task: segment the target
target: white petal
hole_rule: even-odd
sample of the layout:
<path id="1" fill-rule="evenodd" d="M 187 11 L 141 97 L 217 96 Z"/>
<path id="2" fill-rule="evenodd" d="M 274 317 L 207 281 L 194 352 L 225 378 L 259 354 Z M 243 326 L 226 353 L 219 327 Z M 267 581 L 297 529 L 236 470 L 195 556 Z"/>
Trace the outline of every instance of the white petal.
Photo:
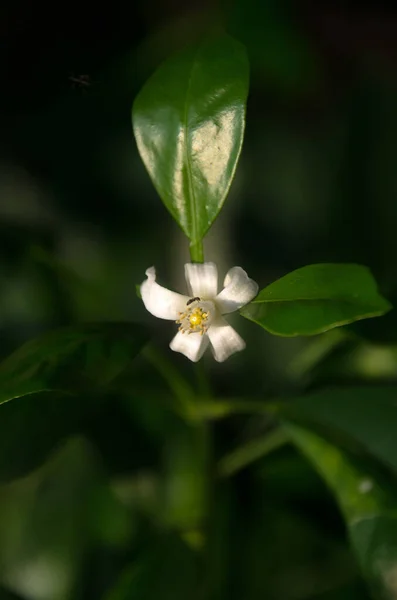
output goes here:
<path id="1" fill-rule="evenodd" d="M 212 345 L 214 357 L 218 362 L 223 362 L 231 355 L 236 352 L 243 350 L 246 346 L 245 342 L 235 330 L 223 318 L 219 318 L 214 325 L 213 323 L 208 331 L 208 336 Z"/>
<path id="2" fill-rule="evenodd" d="M 187 302 L 189 297 L 171 291 L 163 287 L 156 283 L 156 275 L 155 268 L 151 267 L 146 270 L 147 279 L 142 284 L 140 288 L 142 299 L 147 310 L 153 315 L 159 318 L 173 320 L 177 320 L 180 313 L 185 311 Z"/>
<path id="3" fill-rule="evenodd" d="M 217 295 L 218 289 L 218 278 L 217 267 L 213 262 L 200 264 L 196 263 L 191 263 L 185 264 L 185 275 L 189 291 L 193 297 L 198 297 L 202 299 L 212 299 Z"/>
<path id="4" fill-rule="evenodd" d="M 250 279 L 245 271 L 240 267 L 233 267 L 226 275 L 224 283 L 224 288 L 215 299 L 215 301 L 221 313 L 224 314 L 232 312 L 237 310 L 252 300 L 258 294 L 258 285 L 254 280 Z"/>
<path id="5" fill-rule="evenodd" d="M 178 332 L 171 342 L 169 347 L 174 351 L 179 352 L 183 354 L 193 362 L 197 362 L 201 358 L 209 344 L 209 340 L 207 335 L 201 335 L 197 333 L 190 334 L 186 333 Z"/>

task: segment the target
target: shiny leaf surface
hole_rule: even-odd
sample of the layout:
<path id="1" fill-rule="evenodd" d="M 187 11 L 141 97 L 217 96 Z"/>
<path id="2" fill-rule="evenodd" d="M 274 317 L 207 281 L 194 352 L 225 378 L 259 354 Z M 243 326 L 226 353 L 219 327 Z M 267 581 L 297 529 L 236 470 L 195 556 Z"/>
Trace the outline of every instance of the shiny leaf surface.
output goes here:
<path id="1" fill-rule="evenodd" d="M 207 38 L 166 61 L 146 83 L 134 102 L 132 115 L 134 132 L 140 154 L 155 187 L 168 210 L 194 245 L 198 243 L 208 230 L 222 207 L 233 178 L 242 145 L 245 121 L 245 108 L 248 89 L 248 63 L 244 47 L 240 43 L 228 36 Z"/>
<path id="2" fill-rule="evenodd" d="M 241 310 L 243 316 L 257 323 L 271 333 L 284 336 L 312 335 L 365 318 L 379 316 L 391 310 L 391 304 L 378 293 L 376 283 L 368 269 L 364 266 L 352 264 L 315 264 L 298 269 L 279 279 L 262 290 L 255 300 Z"/>

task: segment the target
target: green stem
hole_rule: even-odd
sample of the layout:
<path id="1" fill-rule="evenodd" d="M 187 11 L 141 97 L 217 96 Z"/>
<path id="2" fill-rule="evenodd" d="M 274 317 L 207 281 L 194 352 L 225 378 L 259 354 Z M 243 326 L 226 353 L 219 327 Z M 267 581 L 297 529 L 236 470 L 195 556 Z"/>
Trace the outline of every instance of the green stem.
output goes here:
<path id="1" fill-rule="evenodd" d="M 226 477 L 231 476 L 254 461 L 268 454 L 289 443 L 290 439 L 287 433 L 282 428 L 276 428 L 267 435 L 258 439 L 253 440 L 231 452 L 220 460 L 218 464 L 218 473 L 220 477 Z"/>
<path id="2" fill-rule="evenodd" d="M 203 263 L 204 261 L 204 255 L 203 244 L 202 240 L 199 240 L 199 241 L 195 243 L 191 242 L 189 247 L 190 253 L 191 261 L 195 263 Z"/>
<path id="3" fill-rule="evenodd" d="M 210 384 L 207 372 L 204 365 L 202 361 L 200 361 L 194 365 L 195 374 L 196 378 L 197 392 L 197 411 L 200 417 L 205 417 L 205 411 L 206 410 L 202 411 L 200 405 L 203 401 L 204 403 L 208 402 L 211 404 L 212 393 Z"/>
<path id="4" fill-rule="evenodd" d="M 193 390 L 179 372 L 151 343 L 143 349 L 142 354 L 145 358 L 160 374 L 167 383 L 174 395 L 177 402 L 176 411 L 186 420 L 191 421 L 196 412 L 194 399 L 195 395 Z"/>
<path id="5" fill-rule="evenodd" d="M 279 405 L 275 403 L 246 399 L 241 400 L 237 399 L 224 399 L 208 400 L 208 397 L 204 397 L 197 405 L 197 410 L 201 418 L 208 420 L 219 420 L 235 414 L 247 414 L 251 415 L 255 414 L 268 415 L 276 415 L 279 409 Z"/>

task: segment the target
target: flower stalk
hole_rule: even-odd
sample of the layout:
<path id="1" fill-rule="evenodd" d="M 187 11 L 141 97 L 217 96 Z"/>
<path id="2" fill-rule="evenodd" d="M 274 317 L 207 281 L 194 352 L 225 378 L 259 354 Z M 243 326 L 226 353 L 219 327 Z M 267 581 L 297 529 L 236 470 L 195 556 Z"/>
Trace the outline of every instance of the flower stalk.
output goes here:
<path id="1" fill-rule="evenodd" d="M 199 240 L 199 241 L 195 243 L 191 242 L 189 248 L 191 260 L 192 263 L 203 263 L 204 261 L 204 253 L 203 244 L 202 240 Z"/>

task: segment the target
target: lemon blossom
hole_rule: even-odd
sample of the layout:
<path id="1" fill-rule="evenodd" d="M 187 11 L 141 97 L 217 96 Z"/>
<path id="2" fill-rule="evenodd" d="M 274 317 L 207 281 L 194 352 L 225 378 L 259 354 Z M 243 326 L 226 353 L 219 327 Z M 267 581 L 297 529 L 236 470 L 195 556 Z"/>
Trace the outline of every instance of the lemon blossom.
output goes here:
<path id="1" fill-rule="evenodd" d="M 241 267 L 236 266 L 229 270 L 225 278 L 223 290 L 218 294 L 218 273 L 216 264 L 210 262 L 202 264 L 189 263 L 184 266 L 189 295 L 183 295 L 169 290 L 157 284 L 155 268 L 151 267 L 146 270 L 147 279 L 141 285 L 141 296 L 147 310 L 156 317 L 175 321 L 179 326 L 179 330 L 169 345 L 172 350 L 183 354 L 193 362 L 197 362 L 202 356 L 209 344 L 211 344 L 214 357 L 218 362 L 224 361 L 232 354 L 245 348 L 245 342 L 235 330 L 227 322 L 222 315 L 236 311 L 253 299 L 258 292 L 258 286 Z"/>

